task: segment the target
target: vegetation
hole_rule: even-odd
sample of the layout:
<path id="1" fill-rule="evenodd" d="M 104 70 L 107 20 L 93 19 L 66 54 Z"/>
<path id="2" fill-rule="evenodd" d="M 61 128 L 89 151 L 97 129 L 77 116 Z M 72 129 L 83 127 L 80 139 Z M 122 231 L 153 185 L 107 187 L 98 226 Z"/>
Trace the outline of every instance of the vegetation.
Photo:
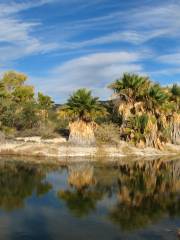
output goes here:
<path id="1" fill-rule="evenodd" d="M 148 78 L 133 74 L 124 74 L 122 78 L 117 80 L 109 86 L 114 92 L 115 103 L 114 105 L 116 109 L 117 114 L 121 115 L 122 121 L 120 128 L 120 137 L 125 140 L 129 141 L 141 146 L 147 146 L 159 148 L 162 148 L 165 142 L 179 143 L 180 139 L 180 86 L 176 85 L 176 84 L 171 87 L 162 87 L 158 84 L 152 82 Z"/>
<path id="2" fill-rule="evenodd" d="M 50 129 L 46 126 L 52 124 L 50 118 L 51 113 L 53 109 L 53 103 L 52 99 L 48 96 L 41 94 L 43 93 L 38 93 L 38 96 L 36 96 L 33 86 L 27 85 L 26 83 L 27 77 L 23 74 L 12 71 L 8 71 L 10 72 L 5 73 L 0 81 L 0 130 L 4 132 L 7 136 L 11 135 L 22 134 L 26 135 L 26 131 L 31 136 L 31 132 L 36 135 L 41 134 L 45 128 Z"/>
<path id="3" fill-rule="evenodd" d="M 96 123 L 93 121 L 99 117 L 106 115 L 106 110 L 100 103 L 96 97 L 93 97 L 91 91 L 90 91 L 86 89 L 79 89 L 68 99 L 67 104 L 60 109 L 59 116 L 62 117 L 66 118 L 71 121 L 70 122 L 69 127 L 70 130 L 69 141 L 75 144 L 95 144 L 94 128 L 96 128 Z"/>
<path id="4" fill-rule="evenodd" d="M 69 97 L 66 104 L 57 108 L 50 97 L 40 92 L 36 94 L 33 86 L 27 85 L 27 76 L 13 71 L 9 71 L 4 74 L 0 81 L 0 121 L 1 141 L 6 137 L 19 135 L 26 136 L 39 135 L 46 138 L 58 136 L 58 132 L 66 136 L 69 130 L 68 138 L 70 143 L 85 145 L 92 145 L 96 143 L 111 143 L 119 144 L 120 140 L 124 140 L 139 147 L 153 147 L 162 149 L 165 143 L 180 144 L 180 86 L 176 84 L 167 87 L 163 87 L 158 84 L 153 82 L 147 77 L 126 73 L 120 78 L 108 86 L 114 92 L 110 101 L 102 102 L 96 97 L 93 96 L 91 91 L 83 88 L 76 91 Z"/>

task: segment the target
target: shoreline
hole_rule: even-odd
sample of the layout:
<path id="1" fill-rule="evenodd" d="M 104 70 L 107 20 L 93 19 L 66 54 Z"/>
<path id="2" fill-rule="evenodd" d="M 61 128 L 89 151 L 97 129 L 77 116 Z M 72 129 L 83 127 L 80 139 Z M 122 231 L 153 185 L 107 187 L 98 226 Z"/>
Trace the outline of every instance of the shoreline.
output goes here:
<path id="1" fill-rule="evenodd" d="M 98 144 L 97 146 L 82 146 L 70 145 L 67 141 L 62 138 L 57 139 L 41 140 L 40 142 L 39 138 L 34 138 L 33 138 L 13 140 L 4 142 L 6 143 L 1 143 L 0 148 L 0 156 L 10 156 L 33 157 L 50 158 L 57 159 L 59 163 L 60 161 L 64 161 L 65 158 L 69 158 L 69 161 L 73 161 L 72 158 L 104 158 L 124 158 L 128 157 L 129 158 L 144 157 L 151 158 L 151 157 L 180 156 L 180 145 L 166 144 L 163 150 L 158 150 L 154 148 L 138 148 L 131 145 L 125 142 L 121 142 L 117 145 Z"/>

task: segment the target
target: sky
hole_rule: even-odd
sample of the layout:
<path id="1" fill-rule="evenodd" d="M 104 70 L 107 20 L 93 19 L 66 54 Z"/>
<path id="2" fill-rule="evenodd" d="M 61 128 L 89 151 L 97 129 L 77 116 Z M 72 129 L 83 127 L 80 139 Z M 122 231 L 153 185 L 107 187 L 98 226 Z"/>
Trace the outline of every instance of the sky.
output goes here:
<path id="1" fill-rule="evenodd" d="M 154 81 L 158 82 L 163 85 L 169 85 L 180 82 L 180 0 L 174 0 L 61 0 L 0 0 L 0 74 L 8 70 L 14 70 L 28 74 L 28 83 L 34 85 L 37 90 L 42 92 L 51 96 L 55 102 L 60 103 L 65 102 L 72 92 L 79 88 L 85 87 L 91 89 L 94 95 L 99 97 L 103 100 L 110 98 L 112 92 L 106 87 L 112 82 L 121 77 L 124 72 L 136 73 L 149 76 Z"/>

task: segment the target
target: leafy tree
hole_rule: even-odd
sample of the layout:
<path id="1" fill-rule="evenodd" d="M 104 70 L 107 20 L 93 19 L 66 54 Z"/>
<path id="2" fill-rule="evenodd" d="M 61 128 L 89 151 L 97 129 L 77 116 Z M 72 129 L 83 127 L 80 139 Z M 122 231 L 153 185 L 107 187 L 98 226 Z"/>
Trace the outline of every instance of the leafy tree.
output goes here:
<path id="1" fill-rule="evenodd" d="M 40 93 L 38 94 L 38 98 L 35 97 L 34 87 L 26 84 L 27 76 L 21 73 L 18 73 L 14 71 L 10 71 L 5 73 L 0 81 L 0 124 L 1 128 L 4 129 L 8 127 L 13 128 L 19 131 L 22 130 L 34 128 L 39 126 L 40 122 L 44 122 L 44 115 L 47 114 L 46 118 L 48 118 L 47 110 L 51 108 L 53 103 L 50 97 L 44 95 Z"/>
<path id="2" fill-rule="evenodd" d="M 16 87 L 21 86 L 24 84 L 27 79 L 27 76 L 21 73 L 18 73 L 14 71 L 10 71 L 6 72 L 3 76 L 2 80 L 1 80 L 4 85 L 5 88 L 8 93 L 12 93 L 16 88 Z"/>
<path id="3" fill-rule="evenodd" d="M 51 97 L 48 96 L 43 94 L 44 93 L 39 92 L 38 95 L 38 103 L 40 108 L 45 110 L 49 110 L 50 109 L 53 107 L 53 103 L 54 103 L 51 98 Z"/>
<path id="4" fill-rule="evenodd" d="M 34 100 L 34 88 L 32 86 L 22 85 L 24 86 L 19 86 L 15 88 L 14 92 L 12 94 L 13 100 L 18 103 L 18 102 L 21 103 L 29 102 L 33 100 Z"/>

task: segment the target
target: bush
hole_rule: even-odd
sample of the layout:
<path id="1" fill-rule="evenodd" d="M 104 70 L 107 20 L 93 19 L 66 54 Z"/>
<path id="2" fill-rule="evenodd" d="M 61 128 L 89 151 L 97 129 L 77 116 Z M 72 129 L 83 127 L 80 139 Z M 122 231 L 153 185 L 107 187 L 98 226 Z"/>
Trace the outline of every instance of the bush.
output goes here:
<path id="1" fill-rule="evenodd" d="M 17 132 L 15 128 L 12 128 L 4 126 L 2 127 L 2 131 L 5 137 L 9 139 L 14 138 L 16 134 L 16 132 Z"/>
<path id="2" fill-rule="evenodd" d="M 55 127 L 53 123 L 49 122 L 45 123 L 47 124 L 43 124 L 39 127 L 36 127 L 22 130 L 17 132 L 16 137 L 28 137 L 39 136 L 45 139 L 49 138 L 53 138 L 58 136 L 58 135 L 55 131 Z"/>
<path id="3" fill-rule="evenodd" d="M 110 123 L 112 124 L 103 124 L 99 125 L 95 131 L 95 135 L 97 142 L 101 143 L 105 143 L 118 144 L 120 140 L 120 138 L 119 127 L 117 125 Z"/>

